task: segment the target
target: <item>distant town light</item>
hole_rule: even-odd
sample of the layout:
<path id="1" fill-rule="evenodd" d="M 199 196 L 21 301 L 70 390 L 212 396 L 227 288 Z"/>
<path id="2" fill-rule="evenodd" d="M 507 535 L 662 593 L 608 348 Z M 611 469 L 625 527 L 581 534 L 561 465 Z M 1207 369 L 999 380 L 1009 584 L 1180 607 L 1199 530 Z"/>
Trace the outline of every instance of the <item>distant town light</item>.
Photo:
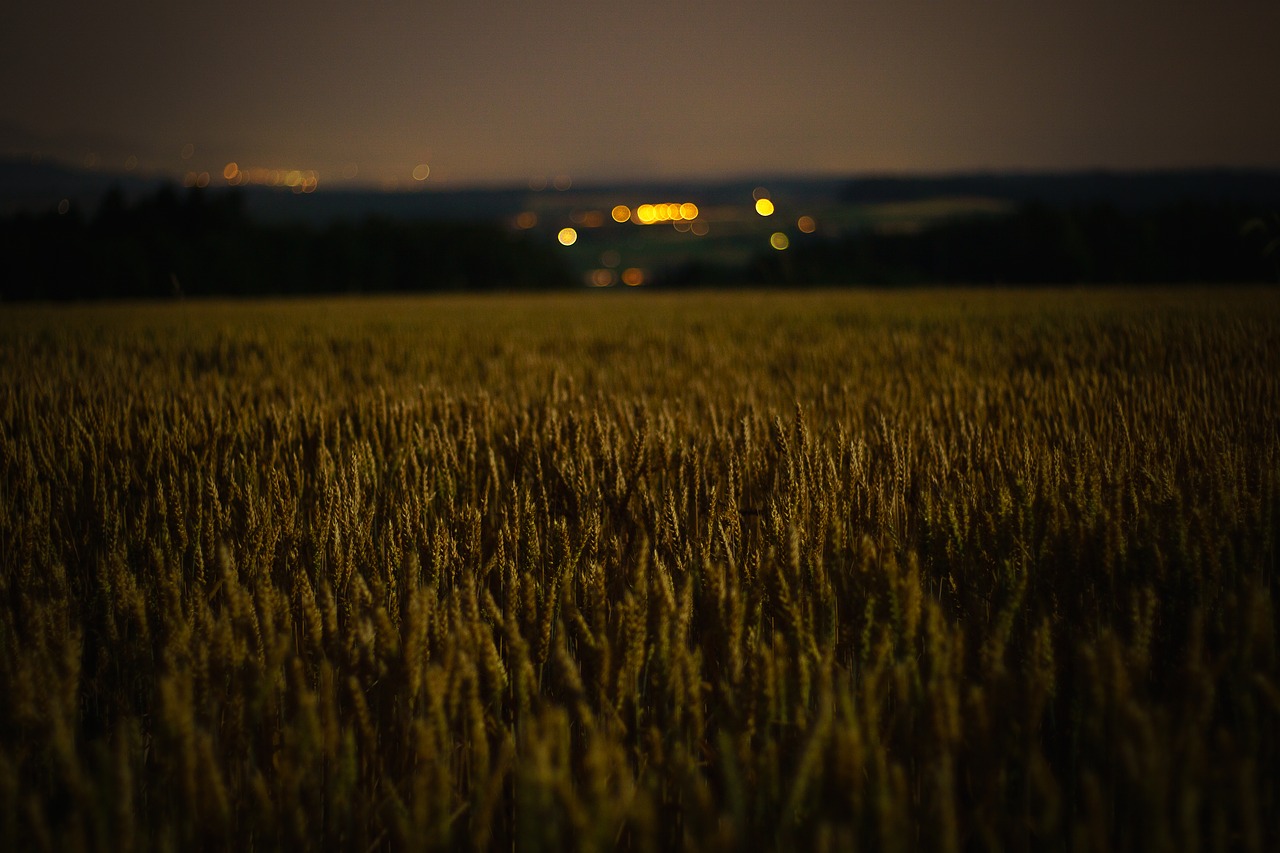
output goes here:
<path id="1" fill-rule="evenodd" d="M 557 238 L 560 243 L 565 246 L 572 246 L 577 240 L 578 235 L 575 229 L 571 227 L 562 228 L 558 233 Z"/>

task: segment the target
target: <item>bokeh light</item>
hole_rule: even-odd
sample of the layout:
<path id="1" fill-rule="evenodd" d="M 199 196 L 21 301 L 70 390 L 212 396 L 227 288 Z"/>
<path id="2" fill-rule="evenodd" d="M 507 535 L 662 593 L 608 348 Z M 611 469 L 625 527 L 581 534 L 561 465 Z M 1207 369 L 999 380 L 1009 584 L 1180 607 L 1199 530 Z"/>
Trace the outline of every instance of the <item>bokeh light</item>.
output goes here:
<path id="1" fill-rule="evenodd" d="M 789 247 L 790 243 L 788 236 L 782 232 L 774 232 L 770 238 L 770 245 L 775 249 L 780 251 L 785 250 Z"/>
<path id="2" fill-rule="evenodd" d="M 419 163 L 412 171 L 412 175 L 415 180 L 421 182 L 426 180 L 430 174 L 430 168 L 428 164 L 424 163 Z"/>
<path id="3" fill-rule="evenodd" d="M 699 210 L 697 206 L 689 201 L 680 205 L 681 218 L 692 221 L 696 219 L 699 214 Z"/>
<path id="4" fill-rule="evenodd" d="M 761 216 L 770 216 L 774 211 L 774 206 L 771 200 L 767 198 L 761 198 L 756 200 L 755 205 L 756 212 Z"/>
<path id="5" fill-rule="evenodd" d="M 571 188 L 572 184 L 572 180 L 570 176 L 566 174 L 559 174 L 553 180 L 553 185 L 555 190 L 563 192 Z"/>
<path id="6" fill-rule="evenodd" d="M 124 165 L 125 171 L 131 172 L 138 166 L 138 158 L 134 155 L 129 155 L 126 159 Z"/>
<path id="7" fill-rule="evenodd" d="M 756 187 L 753 191 L 753 200 L 768 199 L 770 198 L 770 193 L 765 187 Z"/>
<path id="8" fill-rule="evenodd" d="M 558 233 L 557 238 L 560 243 L 565 246 L 572 246 L 577 240 L 577 231 L 571 227 L 562 228 Z"/>
<path id="9" fill-rule="evenodd" d="M 227 163 L 223 170 L 223 175 L 224 179 L 230 182 L 234 182 L 238 181 L 240 172 L 238 164 L 233 161 Z"/>
<path id="10" fill-rule="evenodd" d="M 537 214 L 532 211 L 523 211 L 516 216 L 515 221 L 515 225 L 518 229 L 525 230 L 532 228 L 537 225 L 538 219 Z"/>
<path id="11" fill-rule="evenodd" d="M 354 178 L 358 175 L 359 167 L 357 163 L 352 162 L 345 165 L 342 171 L 343 178 L 349 180 Z"/>
<path id="12" fill-rule="evenodd" d="M 636 210 L 636 216 L 641 224 L 651 224 L 655 222 L 657 218 L 655 207 L 653 204 L 646 203 L 639 206 Z"/>
<path id="13" fill-rule="evenodd" d="M 68 213 L 70 209 L 70 201 L 66 198 L 62 198 L 57 205 L 57 211 L 59 215 L 64 215 Z"/>
<path id="14" fill-rule="evenodd" d="M 617 277 L 616 273 L 608 269 L 596 269 L 591 272 L 588 280 L 592 287 L 608 287 L 613 285 L 617 282 Z"/>
<path id="15" fill-rule="evenodd" d="M 709 225 L 703 220 L 695 220 L 691 225 L 691 232 L 697 236 L 706 236 L 709 232 Z"/>
<path id="16" fill-rule="evenodd" d="M 797 228 L 802 232 L 808 234 L 814 233 L 816 229 L 816 223 L 813 217 L 807 215 L 803 215 L 797 221 Z"/>
<path id="17" fill-rule="evenodd" d="M 610 249 L 602 253 L 600 257 L 601 265 L 608 268 L 615 268 L 620 264 L 621 258 L 619 251 Z"/>
<path id="18" fill-rule="evenodd" d="M 643 270 L 633 267 L 625 269 L 621 276 L 622 281 L 627 285 L 633 287 L 644 284 L 645 278 Z"/>
<path id="19" fill-rule="evenodd" d="M 613 207 L 611 214 L 614 221 L 620 223 L 627 222 L 631 217 L 631 209 L 625 205 L 620 204 Z"/>
<path id="20" fill-rule="evenodd" d="M 181 156 L 183 160 L 190 160 L 194 154 L 195 146 L 191 143 L 185 144 L 181 150 Z"/>

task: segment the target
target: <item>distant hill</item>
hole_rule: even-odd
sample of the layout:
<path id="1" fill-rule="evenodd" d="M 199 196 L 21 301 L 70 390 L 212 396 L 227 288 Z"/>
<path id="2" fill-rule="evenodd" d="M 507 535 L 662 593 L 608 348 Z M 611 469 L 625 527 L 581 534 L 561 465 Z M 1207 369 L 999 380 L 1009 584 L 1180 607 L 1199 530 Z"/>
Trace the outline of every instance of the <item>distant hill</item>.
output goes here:
<path id="1" fill-rule="evenodd" d="M 702 205 L 749 203 L 753 189 L 762 184 L 775 196 L 798 204 L 861 205 L 917 201 L 943 197 L 984 198 L 1020 204 L 1034 202 L 1055 206 L 1104 203 L 1123 209 L 1140 209 L 1184 201 L 1245 204 L 1280 209 L 1280 170 L 1199 170 L 1134 172 L 990 173 L 950 175 L 780 176 L 735 179 L 681 180 L 589 184 L 562 193 L 551 189 L 535 192 L 524 187 L 440 189 L 406 192 L 324 187 L 305 195 L 268 187 L 241 188 L 246 211 L 262 221 L 296 221 L 317 224 L 377 217 L 398 220 L 490 221 L 511 217 L 528 208 L 608 207 L 615 203 L 692 200 Z M 91 212 L 109 188 L 118 187 L 127 200 L 151 193 L 165 180 L 157 176 L 141 176 L 85 170 L 56 163 L 0 160 L 0 215 L 47 212 L 63 200 Z"/>
<path id="2" fill-rule="evenodd" d="M 840 200 L 852 205 L 919 200 L 941 197 L 984 197 L 1020 203 L 1038 203 L 1054 207 L 1102 203 L 1125 209 L 1147 208 L 1187 201 L 1255 205 L 1280 208 L 1280 170 L 1197 169 L 1129 172 L 1096 171 L 1051 173 L 1000 173 L 934 176 L 863 177 L 850 179 L 845 184 Z"/>

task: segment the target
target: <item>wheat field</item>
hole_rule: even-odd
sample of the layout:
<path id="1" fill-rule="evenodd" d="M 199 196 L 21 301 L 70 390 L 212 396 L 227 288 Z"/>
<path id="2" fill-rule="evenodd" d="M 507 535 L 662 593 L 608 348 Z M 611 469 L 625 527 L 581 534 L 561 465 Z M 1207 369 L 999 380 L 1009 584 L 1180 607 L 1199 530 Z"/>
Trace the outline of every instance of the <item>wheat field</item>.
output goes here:
<path id="1" fill-rule="evenodd" d="M 1276 637 L 1280 504 L 1280 295 L 1275 290 L 927 291 L 665 294 L 6 307 L 0 318 L 0 847 L 10 850 L 812 849 L 817 850 L 1254 850 L 1280 846 L 1280 663 Z"/>

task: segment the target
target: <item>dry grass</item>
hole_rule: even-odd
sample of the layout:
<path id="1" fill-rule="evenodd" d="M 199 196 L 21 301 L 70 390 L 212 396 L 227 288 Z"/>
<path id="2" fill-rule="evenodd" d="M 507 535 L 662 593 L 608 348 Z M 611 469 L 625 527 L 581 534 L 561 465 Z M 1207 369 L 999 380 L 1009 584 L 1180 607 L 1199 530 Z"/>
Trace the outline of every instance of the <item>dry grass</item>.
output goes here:
<path id="1" fill-rule="evenodd" d="M 1012 291 L 268 303 L 8 309 L 0 321 L 0 845 L 7 849 L 563 849 L 774 846 L 826 849 L 1273 849 L 1280 841 L 1280 660 L 1277 655 L 1277 539 L 1280 523 L 1280 301 L 1272 291 L 1016 293 Z"/>

